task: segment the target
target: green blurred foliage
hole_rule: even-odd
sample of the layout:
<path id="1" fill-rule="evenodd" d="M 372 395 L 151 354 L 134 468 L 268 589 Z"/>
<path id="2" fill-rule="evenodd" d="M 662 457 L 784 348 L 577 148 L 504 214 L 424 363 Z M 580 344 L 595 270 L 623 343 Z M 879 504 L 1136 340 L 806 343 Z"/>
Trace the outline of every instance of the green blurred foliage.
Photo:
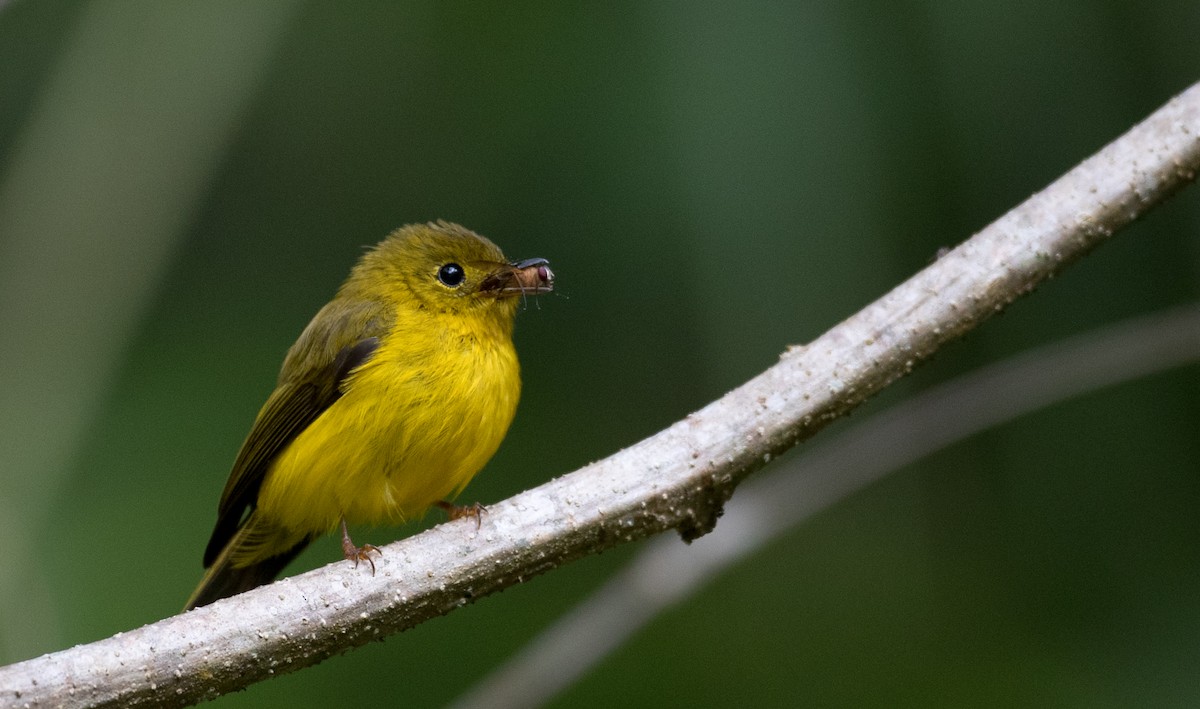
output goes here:
<path id="1" fill-rule="evenodd" d="M 560 277 L 561 295 L 530 304 L 517 323 L 526 390 L 515 424 L 501 451 L 465 495 L 487 503 L 529 488 L 649 435 L 770 365 L 785 346 L 814 338 L 1095 151 L 1199 77 L 1200 3 L 1081 0 L 1062 3 L 361 3 L 255 3 L 280 12 L 251 93 L 208 158 L 216 165 L 189 199 L 165 261 L 153 265 L 142 310 L 120 344 L 80 434 L 62 442 L 69 462 L 47 485 L 44 510 L 14 498 L 0 529 L 32 543 L 3 548 L 2 662 L 105 637 L 177 612 L 201 573 L 199 562 L 229 465 L 292 340 L 342 279 L 361 249 L 403 223 L 446 217 L 493 237 L 511 257 L 547 256 Z M 1072 400 L 987 433 L 896 474 L 787 535 L 654 623 L 559 700 L 558 706 L 1096 706 L 1193 705 L 1200 700 L 1200 515 L 1197 365 Z M 637 549 L 624 549 L 575 564 L 402 635 L 221 700 L 223 706 L 437 705 L 449 700 L 594 588 Z M 1200 197 L 1193 187 L 919 370 L 855 416 L 961 371 L 1112 321 L 1197 298 Z M 0 7 L 0 171 L 8 171 L 60 63 L 97 9 L 89 4 L 22 1 Z M 182 38 L 218 50 L 223 35 L 148 37 L 134 2 L 106 4 L 131 16 L 117 31 L 151 65 Z M 88 343 L 43 353 L 65 371 L 90 357 Z M 329 539 L 306 553 L 290 572 L 326 563 L 338 555 Z M 113 94 L 114 110 L 165 101 L 163 94 Z M 18 421 L 40 407 L 38 399 L 5 402 L 2 421 Z M 171 133 L 132 146 L 127 170 L 138 170 L 137 150 L 170 150 Z M 32 592 L 44 599 L 35 624 L 17 622 Z M 97 83 L 137 68 L 96 63 Z M 360 532 L 378 544 L 414 530 Z M 234 5 L 206 4 L 217 23 Z M 5 367 L 0 388 L 27 375 Z"/>

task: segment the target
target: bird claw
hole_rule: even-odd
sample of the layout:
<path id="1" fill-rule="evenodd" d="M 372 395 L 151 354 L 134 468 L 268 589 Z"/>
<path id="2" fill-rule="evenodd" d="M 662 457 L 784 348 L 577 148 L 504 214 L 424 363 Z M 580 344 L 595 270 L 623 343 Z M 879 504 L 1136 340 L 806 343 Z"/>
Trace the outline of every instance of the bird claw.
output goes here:
<path id="1" fill-rule="evenodd" d="M 477 502 L 464 506 L 458 506 L 445 501 L 440 501 L 434 504 L 446 512 L 447 518 L 451 521 L 467 517 L 474 518 L 477 531 L 481 526 L 481 519 L 483 514 L 487 512 L 487 508 Z"/>
<path id="2" fill-rule="evenodd" d="M 344 518 L 341 523 L 343 553 L 346 560 L 354 561 L 356 570 L 360 562 L 365 561 L 369 563 L 371 568 L 372 576 L 374 576 L 376 570 L 372 553 L 382 556 L 382 551 L 376 546 L 369 544 L 365 544 L 360 547 L 355 545 L 350 538 Z"/>
<path id="3" fill-rule="evenodd" d="M 372 553 L 382 556 L 382 551 L 374 545 L 369 544 L 365 544 L 359 548 L 352 545 L 349 549 L 344 549 L 346 559 L 354 561 L 356 570 L 360 562 L 365 561 L 369 563 L 371 568 L 372 576 L 374 576 L 376 570 Z"/>

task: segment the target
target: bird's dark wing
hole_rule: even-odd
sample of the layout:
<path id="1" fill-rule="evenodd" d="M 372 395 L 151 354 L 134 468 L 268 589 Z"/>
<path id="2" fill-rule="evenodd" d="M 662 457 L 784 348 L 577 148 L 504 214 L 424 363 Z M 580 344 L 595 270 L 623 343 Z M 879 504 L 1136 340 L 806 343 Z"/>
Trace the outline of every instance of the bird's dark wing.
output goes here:
<path id="1" fill-rule="evenodd" d="M 209 567 L 243 524 L 248 511 L 254 508 L 260 488 L 273 460 L 283 449 L 342 395 L 342 387 L 348 375 L 372 356 L 391 321 L 390 312 L 376 301 L 353 304 L 335 300 L 320 311 L 288 352 L 276 388 L 260 411 L 235 461 L 218 507 L 218 519 L 204 555 L 204 566 Z"/>

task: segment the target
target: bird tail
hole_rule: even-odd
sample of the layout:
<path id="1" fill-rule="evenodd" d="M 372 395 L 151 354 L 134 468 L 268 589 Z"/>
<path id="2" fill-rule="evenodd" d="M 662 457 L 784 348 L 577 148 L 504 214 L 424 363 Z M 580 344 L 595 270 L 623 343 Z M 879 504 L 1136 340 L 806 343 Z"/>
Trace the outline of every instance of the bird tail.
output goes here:
<path id="1" fill-rule="evenodd" d="M 211 565 L 185 605 L 184 611 L 207 605 L 219 599 L 235 595 L 271 582 L 314 538 L 306 537 L 283 552 L 248 564 L 236 564 L 235 560 L 246 544 L 250 543 L 254 525 L 247 523 L 231 538 Z"/>

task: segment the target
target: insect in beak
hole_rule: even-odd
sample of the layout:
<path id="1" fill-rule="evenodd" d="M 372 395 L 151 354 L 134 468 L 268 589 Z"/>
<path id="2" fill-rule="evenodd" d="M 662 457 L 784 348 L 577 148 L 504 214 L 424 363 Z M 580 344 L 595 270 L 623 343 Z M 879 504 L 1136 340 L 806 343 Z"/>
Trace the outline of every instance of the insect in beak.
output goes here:
<path id="1" fill-rule="evenodd" d="M 522 295 L 536 295 L 553 291 L 554 275 L 549 266 L 549 262 L 543 258 L 530 258 L 504 265 L 486 277 L 480 285 L 480 291 L 487 292 L 499 297 Z"/>

